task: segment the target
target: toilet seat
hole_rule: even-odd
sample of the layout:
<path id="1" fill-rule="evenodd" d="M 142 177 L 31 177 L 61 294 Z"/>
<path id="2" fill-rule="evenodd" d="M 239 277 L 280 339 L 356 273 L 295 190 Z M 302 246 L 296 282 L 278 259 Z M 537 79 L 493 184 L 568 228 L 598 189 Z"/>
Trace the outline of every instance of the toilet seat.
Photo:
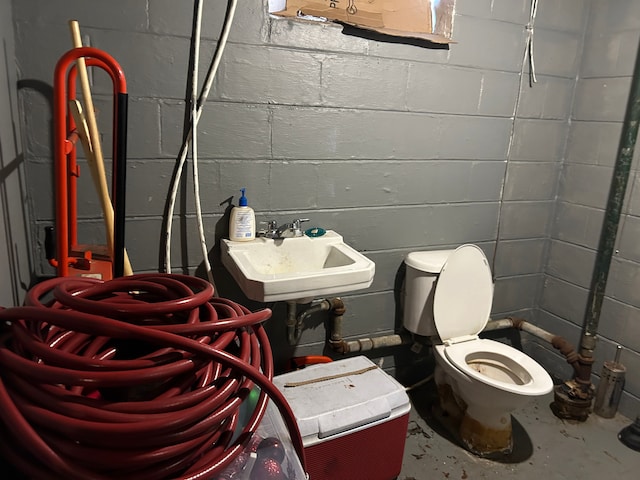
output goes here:
<path id="1" fill-rule="evenodd" d="M 551 391 L 554 385 L 551 378 L 543 367 L 523 352 L 503 343 L 487 339 L 478 339 L 454 344 L 443 347 L 443 354 L 450 363 L 467 376 L 486 384 L 512 393 L 532 396 L 543 395 Z M 493 376 L 480 372 L 487 366 L 495 366 L 498 376 Z"/>
<path id="2" fill-rule="evenodd" d="M 543 395 L 552 390 L 553 384 L 549 375 L 537 362 L 522 352 L 508 345 L 491 340 L 481 339 L 477 336 L 485 327 L 489 319 L 493 296 L 493 280 L 487 259 L 479 246 L 466 244 L 459 247 L 448 257 L 439 275 L 435 288 L 433 304 L 433 314 L 436 327 L 443 345 L 436 347 L 437 352 L 456 369 L 468 377 L 501 390 L 522 395 Z"/>
<path id="3" fill-rule="evenodd" d="M 466 244 L 459 247 L 448 256 L 439 274 L 435 288 L 433 303 L 433 316 L 436 328 L 441 340 L 447 345 L 475 338 L 485 328 L 491 310 L 493 295 L 493 282 L 489 265 L 485 256 L 481 249 L 475 245 Z"/>

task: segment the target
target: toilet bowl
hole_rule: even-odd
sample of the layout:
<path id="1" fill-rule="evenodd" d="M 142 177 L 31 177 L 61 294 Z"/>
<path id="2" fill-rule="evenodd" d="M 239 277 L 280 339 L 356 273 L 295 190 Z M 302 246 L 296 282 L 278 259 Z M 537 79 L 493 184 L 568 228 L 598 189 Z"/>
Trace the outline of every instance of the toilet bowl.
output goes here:
<path id="1" fill-rule="evenodd" d="M 454 250 L 445 250 L 409 253 L 405 260 L 406 266 L 404 326 L 417 335 L 432 337 L 436 362 L 435 380 L 438 388 L 441 409 L 456 423 L 461 441 L 473 453 L 484 456 L 511 452 L 513 444 L 511 412 L 523 405 L 533 397 L 549 393 L 553 387 L 551 378 L 542 366 L 521 351 L 503 343 L 477 337 L 488 321 L 493 297 L 493 283 L 489 264 L 482 250 L 475 245 L 465 244 Z"/>

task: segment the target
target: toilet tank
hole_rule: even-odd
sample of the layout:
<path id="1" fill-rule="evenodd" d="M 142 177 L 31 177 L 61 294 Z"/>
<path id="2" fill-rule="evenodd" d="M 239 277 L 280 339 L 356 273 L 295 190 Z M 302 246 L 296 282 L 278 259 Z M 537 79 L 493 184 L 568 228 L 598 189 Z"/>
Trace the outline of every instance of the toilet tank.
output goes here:
<path id="1" fill-rule="evenodd" d="M 403 322 L 406 329 L 415 334 L 423 336 L 433 336 L 438 334 L 433 317 L 433 305 L 434 285 L 447 259 L 455 250 L 444 250 L 412 252 L 405 257 L 406 270 L 404 300 L 404 313 Z"/>

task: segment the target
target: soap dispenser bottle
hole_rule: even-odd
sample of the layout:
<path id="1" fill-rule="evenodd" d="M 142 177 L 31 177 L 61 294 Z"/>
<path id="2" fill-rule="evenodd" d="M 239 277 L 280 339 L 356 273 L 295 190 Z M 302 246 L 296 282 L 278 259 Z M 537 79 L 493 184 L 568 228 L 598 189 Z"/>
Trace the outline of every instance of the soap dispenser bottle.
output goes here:
<path id="1" fill-rule="evenodd" d="M 237 207 L 233 207 L 230 215 L 229 236 L 230 240 L 235 241 L 249 241 L 255 239 L 255 214 L 253 209 L 248 206 L 248 202 L 245 196 L 245 190 L 244 188 L 240 190 L 242 194 L 239 200 L 239 204 Z"/>

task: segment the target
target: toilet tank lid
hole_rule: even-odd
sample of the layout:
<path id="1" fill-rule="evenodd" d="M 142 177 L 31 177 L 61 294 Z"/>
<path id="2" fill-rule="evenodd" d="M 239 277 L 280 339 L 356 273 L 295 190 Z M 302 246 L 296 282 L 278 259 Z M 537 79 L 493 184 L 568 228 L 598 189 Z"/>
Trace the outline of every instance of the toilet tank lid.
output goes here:
<path id="1" fill-rule="evenodd" d="M 442 269 L 447 259 L 455 250 L 453 249 L 449 249 L 445 250 L 423 251 L 410 252 L 405 258 L 405 263 L 406 265 L 423 272 L 438 274 Z"/>

